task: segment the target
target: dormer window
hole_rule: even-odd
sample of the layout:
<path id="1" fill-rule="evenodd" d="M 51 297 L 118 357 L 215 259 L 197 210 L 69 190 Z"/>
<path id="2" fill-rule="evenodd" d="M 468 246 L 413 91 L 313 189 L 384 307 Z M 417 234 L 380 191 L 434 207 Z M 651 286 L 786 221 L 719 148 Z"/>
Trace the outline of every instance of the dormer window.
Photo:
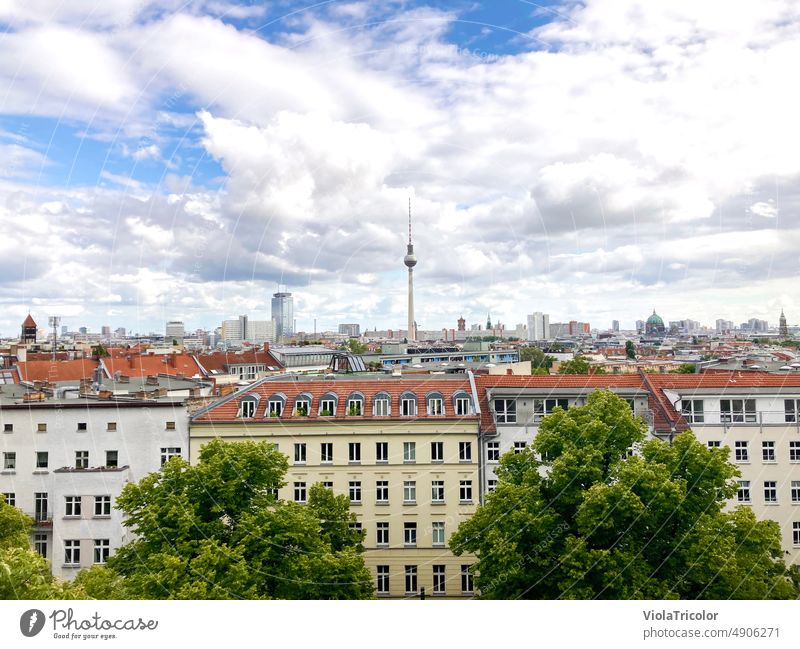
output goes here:
<path id="1" fill-rule="evenodd" d="M 455 414 L 458 416 L 465 416 L 473 414 L 472 401 L 470 397 L 464 393 L 461 393 L 455 396 L 454 402 Z"/>
<path id="2" fill-rule="evenodd" d="M 320 403 L 319 416 L 326 417 L 331 417 L 336 415 L 337 400 L 335 396 L 336 395 L 328 394 L 321 398 Z"/>
<path id="3" fill-rule="evenodd" d="M 257 398 L 252 396 L 243 398 L 240 402 L 240 406 L 238 416 L 244 418 L 251 418 L 255 416 L 258 402 Z"/>
<path id="4" fill-rule="evenodd" d="M 294 415 L 301 417 L 305 417 L 309 415 L 311 404 L 311 397 L 303 395 L 297 398 L 295 402 Z"/>
<path id="5" fill-rule="evenodd" d="M 430 416 L 440 416 L 444 414 L 443 399 L 441 394 L 436 393 L 427 396 L 427 414 Z"/>
<path id="6" fill-rule="evenodd" d="M 271 417 L 280 417 L 283 411 L 283 401 L 277 400 L 270 400 L 268 406 L 268 415 Z"/>
<path id="7" fill-rule="evenodd" d="M 373 403 L 373 416 L 389 416 L 391 413 L 390 403 L 391 404 L 389 395 L 385 393 L 380 393 L 375 396 Z"/>
<path id="8" fill-rule="evenodd" d="M 402 416 L 417 416 L 417 401 L 416 396 L 412 393 L 405 393 L 401 395 L 400 404 L 400 411 Z"/>
<path id="9" fill-rule="evenodd" d="M 363 416 L 363 408 L 364 400 L 362 395 L 358 394 L 353 394 L 348 398 L 347 405 L 347 416 Z"/>

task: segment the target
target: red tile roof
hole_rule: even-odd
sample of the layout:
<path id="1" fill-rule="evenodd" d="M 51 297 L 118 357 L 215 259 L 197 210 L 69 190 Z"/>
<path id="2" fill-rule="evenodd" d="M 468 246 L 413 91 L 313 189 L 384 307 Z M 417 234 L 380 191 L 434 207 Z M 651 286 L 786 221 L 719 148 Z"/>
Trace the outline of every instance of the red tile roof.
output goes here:
<path id="1" fill-rule="evenodd" d="M 36 327 L 37 325 L 30 313 L 29 313 L 25 319 L 22 324 L 23 327 Z"/>
<path id="2" fill-rule="evenodd" d="M 163 374 L 174 376 L 182 373 L 185 377 L 202 376 L 201 371 L 191 354 L 176 354 L 150 355 L 141 355 L 129 354 L 125 357 L 111 358 L 103 358 L 103 364 L 106 369 L 108 378 L 112 378 L 116 372 L 129 376 L 147 376 Z"/>
<path id="3" fill-rule="evenodd" d="M 262 364 L 268 367 L 282 368 L 282 365 L 270 352 L 260 349 L 258 350 L 250 350 L 239 352 L 218 352 L 200 355 L 196 357 L 201 366 L 210 374 L 212 370 L 225 371 L 227 366 L 245 364 Z"/>
<path id="4" fill-rule="evenodd" d="M 60 361 L 52 361 L 36 360 L 17 363 L 21 379 L 25 381 L 50 381 L 54 382 L 65 381 L 78 381 L 84 378 L 91 378 L 98 364 L 93 358 L 84 358 L 83 359 Z"/>

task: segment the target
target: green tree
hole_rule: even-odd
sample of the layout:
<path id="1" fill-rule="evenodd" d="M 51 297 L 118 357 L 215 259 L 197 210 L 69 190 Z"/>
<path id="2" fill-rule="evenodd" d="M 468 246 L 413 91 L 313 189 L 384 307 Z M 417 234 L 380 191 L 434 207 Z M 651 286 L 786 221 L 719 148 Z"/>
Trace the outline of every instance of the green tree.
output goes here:
<path id="1" fill-rule="evenodd" d="M 92 347 L 92 355 L 99 358 L 111 356 L 104 345 L 99 343 Z"/>
<path id="2" fill-rule="evenodd" d="M 786 568 L 782 558 L 780 529 L 775 521 L 758 521 L 749 508 L 726 509 L 726 500 L 735 495 L 738 470 L 727 460 L 728 448 L 708 449 L 689 432 L 677 435 L 672 444 L 656 440 L 645 441 L 646 423 L 634 417 L 627 402 L 605 390 L 591 393 L 586 406 L 555 411 L 544 418 L 532 445 L 522 453 L 504 455 L 498 473 L 498 486 L 472 518 L 461 524 L 449 543 L 455 553 L 473 552 L 478 556 L 476 584 L 485 598 L 590 599 L 798 598 L 796 576 Z M 631 447 L 639 448 L 639 454 L 628 455 Z"/>
<path id="3" fill-rule="evenodd" d="M 525 347 L 520 350 L 520 361 L 531 361 L 532 374 L 548 374 L 550 369 L 555 361 L 555 358 L 545 354 L 540 348 L 533 346 Z M 538 370 L 545 370 L 543 373 Z"/>
<path id="4" fill-rule="evenodd" d="M 571 360 L 561 363 L 558 370 L 559 374 L 589 374 L 591 365 L 586 357 L 576 356 Z M 604 374 L 606 373 L 604 368 L 597 366 L 598 367 L 591 367 L 595 374 Z"/>
<path id="5" fill-rule="evenodd" d="M 108 572 L 83 577 L 89 593 L 122 592 L 133 598 L 164 599 L 256 599 L 264 598 L 319 599 L 371 598 L 372 584 L 361 553 L 361 535 L 349 530 L 346 524 L 353 521 L 346 496 L 335 497 L 322 487 L 312 488 L 308 506 L 276 500 L 275 493 L 283 483 L 288 459 L 265 442 L 228 443 L 218 439 L 202 447 L 197 465 L 191 466 L 181 458 L 172 458 L 160 471 L 124 488 L 116 504 L 127 515 L 126 523 L 138 536 L 108 560 Z"/>
<path id="6" fill-rule="evenodd" d="M 354 354 L 362 354 L 366 353 L 370 350 L 367 345 L 359 342 L 356 338 L 350 338 L 347 344 L 348 350 Z"/>
<path id="7" fill-rule="evenodd" d="M 670 373 L 679 374 L 691 374 L 695 373 L 696 366 L 691 363 L 683 363 L 674 369 L 669 371 Z"/>
<path id="8" fill-rule="evenodd" d="M 636 356 L 635 346 L 632 340 L 627 340 L 625 346 L 626 356 L 628 359 L 635 360 Z"/>

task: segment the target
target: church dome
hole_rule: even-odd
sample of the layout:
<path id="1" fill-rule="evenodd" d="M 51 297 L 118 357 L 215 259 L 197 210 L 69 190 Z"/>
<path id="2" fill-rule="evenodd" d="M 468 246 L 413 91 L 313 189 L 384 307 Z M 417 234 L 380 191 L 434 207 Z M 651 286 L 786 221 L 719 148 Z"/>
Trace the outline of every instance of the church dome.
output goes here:
<path id="1" fill-rule="evenodd" d="M 652 315 L 647 319 L 646 324 L 651 325 L 659 326 L 663 327 L 664 325 L 663 319 L 658 315 L 656 314 L 655 309 Z"/>

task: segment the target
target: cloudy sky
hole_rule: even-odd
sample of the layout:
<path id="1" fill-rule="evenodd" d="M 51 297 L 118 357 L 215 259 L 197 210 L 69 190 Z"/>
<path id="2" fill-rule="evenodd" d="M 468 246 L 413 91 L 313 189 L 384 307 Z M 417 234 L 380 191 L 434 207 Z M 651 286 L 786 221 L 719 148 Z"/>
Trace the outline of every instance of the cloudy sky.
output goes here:
<path id="1" fill-rule="evenodd" d="M 271 293 L 284 284 L 293 294 L 300 329 L 358 322 L 369 328 L 401 327 L 405 321 L 405 242 L 408 197 L 413 201 L 416 252 L 417 319 L 421 328 L 453 327 L 462 313 L 470 324 L 491 317 L 513 326 L 532 311 L 550 312 L 552 321 L 578 318 L 604 329 L 616 318 L 626 327 L 656 309 L 666 319 L 764 318 L 774 323 L 784 307 L 790 323 L 800 322 L 800 187 L 800 96 L 796 83 L 800 48 L 800 7 L 796 0 L 586 0 L 582 2 L 473 1 L 231 2 L 224 0 L 0 0 L 0 334 L 14 335 L 28 310 L 44 323 L 48 314 L 60 314 L 69 327 L 124 326 L 133 331 L 162 330 L 165 319 L 182 318 L 190 328 L 215 326 L 240 312 L 267 319 Z"/>

